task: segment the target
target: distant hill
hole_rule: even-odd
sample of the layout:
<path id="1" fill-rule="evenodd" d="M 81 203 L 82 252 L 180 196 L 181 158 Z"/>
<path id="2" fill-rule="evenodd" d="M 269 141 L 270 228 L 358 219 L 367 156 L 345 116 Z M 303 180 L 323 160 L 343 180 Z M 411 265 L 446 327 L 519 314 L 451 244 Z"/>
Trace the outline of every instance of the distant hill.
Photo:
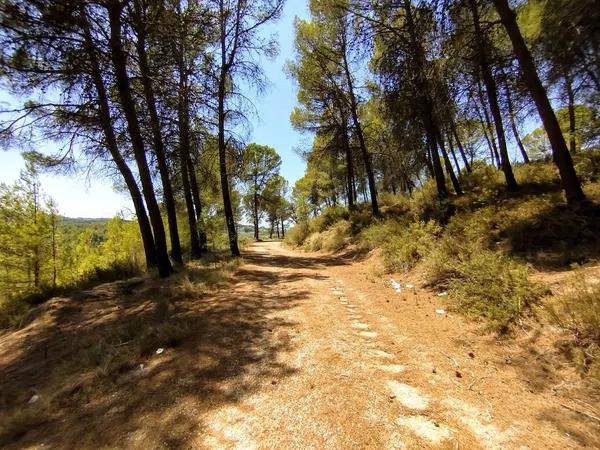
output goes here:
<path id="1" fill-rule="evenodd" d="M 61 217 L 63 224 L 72 225 L 103 225 L 107 223 L 111 218 L 88 218 L 76 217 L 78 218 L 65 217 Z"/>

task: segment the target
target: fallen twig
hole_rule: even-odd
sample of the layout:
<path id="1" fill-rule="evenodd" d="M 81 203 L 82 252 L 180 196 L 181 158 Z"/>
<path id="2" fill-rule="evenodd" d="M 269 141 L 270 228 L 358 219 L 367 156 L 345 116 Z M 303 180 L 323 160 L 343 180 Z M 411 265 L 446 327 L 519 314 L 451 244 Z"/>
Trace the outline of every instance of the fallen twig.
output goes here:
<path id="1" fill-rule="evenodd" d="M 561 403 L 560 406 L 564 407 L 564 408 L 589 418 L 598 422 L 600 422 L 600 417 L 595 416 L 586 412 L 582 411 Z"/>

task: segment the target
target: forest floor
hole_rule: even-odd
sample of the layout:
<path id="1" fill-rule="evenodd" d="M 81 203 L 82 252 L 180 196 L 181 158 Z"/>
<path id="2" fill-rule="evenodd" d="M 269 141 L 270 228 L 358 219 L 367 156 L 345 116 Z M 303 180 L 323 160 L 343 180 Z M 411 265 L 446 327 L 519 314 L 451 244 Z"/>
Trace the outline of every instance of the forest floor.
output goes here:
<path id="1" fill-rule="evenodd" d="M 553 327 L 523 324 L 512 337 L 502 339 L 482 332 L 480 326 L 445 310 L 445 298 L 420 286 L 418 279 L 397 280 L 416 285 L 397 294 L 379 270 L 376 254 L 356 260 L 351 254 L 339 255 L 310 254 L 293 251 L 275 242 L 254 243 L 244 255 L 244 263 L 210 291 L 195 294 L 192 288 L 176 303 L 170 321 L 186 323 L 187 335 L 158 353 L 154 350 L 105 377 L 86 371 L 74 371 L 67 361 L 90 341 L 130 318 L 153 313 L 152 300 L 167 288 L 160 280 L 147 280 L 124 295 L 110 283 L 83 293 L 76 299 L 54 299 L 30 324 L 20 330 L 0 334 L 0 390 L 4 414 L 38 394 L 39 398 L 28 409 L 40 408 L 35 420 L 5 443 L 7 448 L 280 448 L 284 449 L 423 448 L 473 449 L 484 448 L 520 448 L 543 449 L 600 448 L 599 396 L 564 360 Z M 117 351 L 129 343 L 115 344 Z"/>

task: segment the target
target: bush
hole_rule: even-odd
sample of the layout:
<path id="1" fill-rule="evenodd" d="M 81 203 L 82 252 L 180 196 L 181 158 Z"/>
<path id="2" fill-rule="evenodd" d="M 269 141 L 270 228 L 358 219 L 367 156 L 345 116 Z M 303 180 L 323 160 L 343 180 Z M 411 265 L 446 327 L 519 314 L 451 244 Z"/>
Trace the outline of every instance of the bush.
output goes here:
<path id="1" fill-rule="evenodd" d="M 409 216 L 415 221 L 421 221 L 436 220 L 443 223 L 449 215 L 449 211 L 450 205 L 447 200 L 441 201 L 438 196 L 437 188 L 434 180 L 430 179 L 419 189 L 413 193 L 410 204 L 410 209 Z"/>
<path id="2" fill-rule="evenodd" d="M 319 232 L 316 232 L 309 235 L 304 242 L 303 246 L 305 250 L 314 252 L 319 251 L 323 248 L 323 234 Z"/>
<path id="3" fill-rule="evenodd" d="M 359 247 L 366 250 L 371 250 L 378 247 L 383 246 L 393 237 L 401 234 L 408 225 L 406 221 L 402 222 L 395 219 L 388 219 L 376 221 L 366 228 L 361 231 L 357 239 Z"/>
<path id="4" fill-rule="evenodd" d="M 558 170 L 554 164 L 541 161 L 536 162 L 531 162 L 527 164 L 514 165 L 514 174 L 516 179 L 519 184 L 532 184 L 550 187 L 559 184 L 560 180 Z"/>
<path id="5" fill-rule="evenodd" d="M 31 307 L 32 306 L 20 297 L 7 297 L 9 298 L 0 299 L 0 329 L 7 328 L 17 325 Z"/>
<path id="6" fill-rule="evenodd" d="M 415 222 L 406 227 L 398 234 L 387 239 L 382 248 L 384 266 L 387 271 L 407 271 L 411 269 L 427 254 L 431 252 L 441 231 L 441 227 L 434 221 L 427 222 Z"/>
<path id="7" fill-rule="evenodd" d="M 481 202 L 488 202 L 497 196 L 504 186 L 501 173 L 496 168 L 481 161 L 474 161 L 472 164 L 472 172 L 463 176 L 461 180 L 461 185 L 463 189 L 471 194 L 470 197 L 475 197 L 470 201 Z"/>
<path id="8" fill-rule="evenodd" d="M 557 325 L 571 334 L 573 341 L 573 357 L 578 367 L 582 372 L 587 373 L 600 380 L 600 284 L 595 280 L 589 279 L 579 273 L 572 281 L 567 284 L 566 292 L 548 305 L 547 309 L 551 320 Z"/>
<path id="9" fill-rule="evenodd" d="M 313 219 L 309 222 L 310 232 L 321 232 L 326 230 L 333 225 L 342 220 L 346 220 L 350 217 L 347 209 L 341 206 L 335 206 L 326 208 L 322 211 L 320 215 Z"/>
<path id="10" fill-rule="evenodd" d="M 350 222 L 345 220 L 338 222 L 322 234 L 321 238 L 322 240 L 322 249 L 335 252 L 341 250 L 345 246 L 350 235 L 351 226 Z"/>
<path id="11" fill-rule="evenodd" d="M 284 239 L 284 243 L 293 247 L 298 247 L 302 245 L 310 233 L 308 223 L 305 221 L 301 221 L 287 231 Z"/>
<path id="12" fill-rule="evenodd" d="M 532 302 L 540 296 L 540 290 L 534 285 L 530 284 L 528 278 L 529 272 L 526 266 L 519 264 L 502 254 L 486 250 L 481 250 L 470 254 L 468 258 L 460 258 L 454 262 L 454 274 L 449 281 L 449 294 L 457 310 L 471 317 L 484 319 L 487 323 L 488 328 L 500 333 L 508 331 L 513 323 Z"/>

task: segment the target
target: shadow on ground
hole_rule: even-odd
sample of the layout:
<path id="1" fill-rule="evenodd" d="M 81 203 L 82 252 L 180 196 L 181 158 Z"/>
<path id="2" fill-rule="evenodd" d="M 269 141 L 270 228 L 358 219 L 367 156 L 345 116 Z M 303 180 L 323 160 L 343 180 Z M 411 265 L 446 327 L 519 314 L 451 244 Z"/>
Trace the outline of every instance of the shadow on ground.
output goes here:
<path id="1" fill-rule="evenodd" d="M 168 302 L 172 287 L 159 280 L 148 280 L 129 295 L 115 288 L 113 284 L 103 285 L 79 295 L 76 299 L 56 299 L 45 305 L 45 312 L 23 330 L 0 337 L 0 439 L 0 443 L 15 448 L 46 445 L 51 448 L 90 448 L 109 447 L 166 448 L 194 447 L 194 440 L 207 431 L 202 415 L 224 405 L 234 405 L 243 398 L 259 390 L 268 390 L 276 380 L 293 374 L 296 369 L 279 362 L 281 353 L 293 351 L 293 323 L 279 316 L 308 296 L 308 291 L 289 289 L 275 293 L 266 289 L 272 285 L 293 281 L 295 276 L 241 268 L 234 274 L 232 282 L 212 291 L 195 294 L 193 290 L 175 302 Z M 269 263 L 260 256 L 249 256 L 250 262 L 285 267 L 297 267 L 309 262 L 283 259 Z M 26 404 L 33 394 L 40 394 L 40 400 L 32 405 Z M 158 345 L 165 347 L 163 354 L 155 354 Z"/>

